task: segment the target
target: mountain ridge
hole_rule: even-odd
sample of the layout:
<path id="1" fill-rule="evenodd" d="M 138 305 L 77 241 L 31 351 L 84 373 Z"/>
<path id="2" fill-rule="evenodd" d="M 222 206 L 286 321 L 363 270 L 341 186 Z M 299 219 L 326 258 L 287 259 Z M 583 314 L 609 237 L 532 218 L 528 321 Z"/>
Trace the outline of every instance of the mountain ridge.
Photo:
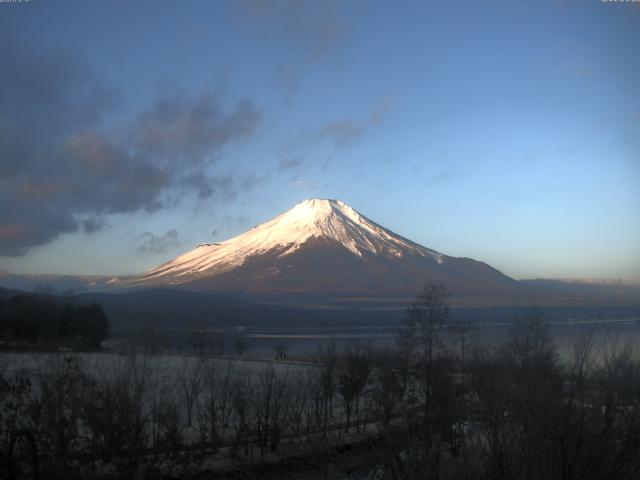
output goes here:
<path id="1" fill-rule="evenodd" d="M 375 294 L 394 295 L 413 294 L 428 280 L 442 282 L 455 294 L 507 294 L 519 290 L 519 283 L 487 264 L 469 258 L 449 256 L 405 238 L 378 224 L 340 200 L 322 199 L 308 199 L 274 218 L 224 242 L 204 244 L 138 276 L 114 279 L 109 283 L 113 286 L 136 287 L 169 286 L 203 291 L 236 292 L 255 294 Z"/>

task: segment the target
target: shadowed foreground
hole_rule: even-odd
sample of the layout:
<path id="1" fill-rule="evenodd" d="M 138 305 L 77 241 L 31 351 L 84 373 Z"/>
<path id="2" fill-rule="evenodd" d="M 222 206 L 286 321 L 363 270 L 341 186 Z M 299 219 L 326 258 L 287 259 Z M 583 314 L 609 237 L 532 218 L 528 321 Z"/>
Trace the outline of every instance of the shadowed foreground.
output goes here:
<path id="1" fill-rule="evenodd" d="M 249 362 L 242 359 L 137 355 L 12 354 L 24 363 L 6 370 L 0 381 L 0 448 L 19 478 L 34 478 L 36 462 L 40 478 L 327 478 L 428 479 L 450 478 L 524 479 L 636 479 L 640 473 L 640 365 L 634 351 L 596 343 L 589 334 L 578 340 L 567 360 L 560 362 L 548 328 L 537 310 L 527 312 L 502 343 L 489 346 L 470 345 L 467 325 L 450 320 L 446 290 L 430 283 L 409 308 L 394 348 L 375 350 L 368 344 L 353 342 L 341 350 L 326 345 L 308 362 Z M 4 475 L 8 473 L 9 463 L 3 462 Z"/>

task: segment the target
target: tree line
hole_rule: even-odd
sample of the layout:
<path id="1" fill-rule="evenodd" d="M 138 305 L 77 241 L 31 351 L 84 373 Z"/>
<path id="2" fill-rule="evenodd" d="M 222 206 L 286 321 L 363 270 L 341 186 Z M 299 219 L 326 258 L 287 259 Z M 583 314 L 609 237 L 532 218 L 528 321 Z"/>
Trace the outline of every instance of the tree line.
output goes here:
<path id="1" fill-rule="evenodd" d="M 7 299 L 0 298 L 0 337 L 5 348 L 33 348 L 46 349 L 65 346 L 77 349 L 94 349 L 99 347 L 101 342 L 107 337 L 109 326 L 108 319 L 100 305 L 94 302 L 76 305 L 72 305 L 68 298 L 60 298 L 48 295 L 28 294 L 13 295 Z"/>

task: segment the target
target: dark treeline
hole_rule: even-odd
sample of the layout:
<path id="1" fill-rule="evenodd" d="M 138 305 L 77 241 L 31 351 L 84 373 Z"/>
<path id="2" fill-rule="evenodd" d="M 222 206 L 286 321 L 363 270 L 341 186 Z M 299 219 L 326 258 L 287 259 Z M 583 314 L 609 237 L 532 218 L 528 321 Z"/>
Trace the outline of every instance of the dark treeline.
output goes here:
<path id="1" fill-rule="evenodd" d="M 78 305 L 72 305 L 68 298 L 57 297 L 49 295 L 29 294 L 21 294 L 5 299 L 0 298 L 0 337 L 5 348 L 26 346 L 31 347 L 39 345 L 43 348 L 65 346 L 77 349 L 93 349 L 100 346 L 100 342 L 106 338 L 109 326 L 107 318 L 101 306 L 94 302 Z"/>
<path id="2" fill-rule="evenodd" d="M 577 341 L 570 356 L 561 362 L 540 310 L 530 309 L 515 323 L 506 341 L 493 345 L 478 345 L 471 341 L 466 324 L 451 317 L 445 288 L 430 283 L 408 309 L 394 347 L 375 351 L 369 344 L 354 342 L 339 350 L 332 343 L 319 348 L 313 363 L 247 362 L 206 356 L 174 357 L 129 354 L 105 356 L 106 362 L 100 369 L 78 356 L 51 355 L 42 361 L 35 376 L 5 375 L 0 379 L 0 450 L 6 453 L 17 432 L 28 431 L 37 444 L 41 478 L 203 478 L 203 470 L 233 467 L 231 478 L 255 478 L 268 469 L 254 467 L 287 456 L 335 458 L 336 447 L 357 443 L 363 450 L 360 478 L 391 479 L 558 479 L 640 479 L 640 363 L 630 350 L 595 344 L 589 334 Z M 15 456 L 20 469 L 30 469 L 29 444 L 23 441 Z M 319 478 L 346 478 L 328 459 Z"/>

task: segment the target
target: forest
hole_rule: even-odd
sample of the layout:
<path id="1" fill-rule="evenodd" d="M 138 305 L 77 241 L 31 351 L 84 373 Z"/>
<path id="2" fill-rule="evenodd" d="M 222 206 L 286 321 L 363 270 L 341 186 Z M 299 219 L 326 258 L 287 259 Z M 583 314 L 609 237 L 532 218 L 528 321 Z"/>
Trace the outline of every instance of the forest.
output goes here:
<path id="1" fill-rule="evenodd" d="M 108 334 L 109 322 L 101 306 L 94 302 L 76 305 L 72 305 L 68 298 L 41 294 L 20 294 L 4 299 L 0 296 L 0 341 L 2 341 L 2 349 L 25 350 L 55 350 L 61 348 L 80 350 L 97 349 Z"/>

